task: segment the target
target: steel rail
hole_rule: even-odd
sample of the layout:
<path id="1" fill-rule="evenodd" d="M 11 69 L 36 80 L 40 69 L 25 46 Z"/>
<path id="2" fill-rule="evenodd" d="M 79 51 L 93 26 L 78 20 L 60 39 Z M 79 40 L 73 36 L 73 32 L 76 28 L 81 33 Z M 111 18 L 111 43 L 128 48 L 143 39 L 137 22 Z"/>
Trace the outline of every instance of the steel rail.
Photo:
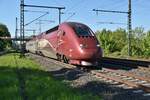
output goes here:
<path id="1" fill-rule="evenodd" d="M 114 71 L 110 70 L 106 70 L 109 71 L 104 73 L 101 72 L 91 71 L 92 74 L 98 77 L 106 78 L 106 79 L 114 81 L 120 83 L 125 84 L 133 88 L 141 89 L 144 90 L 144 91 L 149 93 L 150 91 L 150 87 L 143 84 L 133 82 L 130 80 L 124 79 L 120 77 L 116 76 L 107 75 L 107 73 L 111 72 L 115 73 L 119 73 L 121 75 L 122 74 L 123 75 L 123 73 L 121 73 Z M 130 75 L 125 75 L 123 76 L 131 77 Z M 142 79 L 141 81 L 143 81 Z"/>
<path id="2" fill-rule="evenodd" d="M 118 71 L 106 68 L 102 68 L 107 71 L 116 73 L 122 75 L 135 78 L 137 79 L 141 79 L 139 80 L 150 82 L 150 78 L 144 77 L 139 76 L 134 74 L 130 72 L 124 71 L 126 72 L 120 71 Z"/>

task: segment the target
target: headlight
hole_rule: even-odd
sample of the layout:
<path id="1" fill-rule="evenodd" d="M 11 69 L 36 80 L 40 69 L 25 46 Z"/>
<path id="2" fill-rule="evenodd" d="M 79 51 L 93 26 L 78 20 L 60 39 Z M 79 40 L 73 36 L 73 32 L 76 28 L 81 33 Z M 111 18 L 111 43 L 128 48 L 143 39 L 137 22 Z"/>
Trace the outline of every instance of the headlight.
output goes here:
<path id="1" fill-rule="evenodd" d="M 98 47 L 100 47 L 100 44 L 95 45 Z"/>
<path id="2" fill-rule="evenodd" d="M 87 45 L 85 44 L 80 44 L 80 46 L 82 49 L 87 47 Z"/>

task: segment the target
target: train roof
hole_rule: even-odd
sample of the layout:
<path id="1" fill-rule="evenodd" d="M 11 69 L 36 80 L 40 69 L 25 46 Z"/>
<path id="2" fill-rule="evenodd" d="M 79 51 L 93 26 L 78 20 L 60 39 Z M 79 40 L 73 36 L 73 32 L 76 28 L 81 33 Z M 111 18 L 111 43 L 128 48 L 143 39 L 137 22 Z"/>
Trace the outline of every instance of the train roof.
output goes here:
<path id="1" fill-rule="evenodd" d="M 56 26 L 50 29 L 45 32 L 47 34 L 52 32 L 58 30 L 59 25 Z M 60 25 L 64 24 L 68 24 L 69 26 L 75 24 L 80 24 L 82 23 L 74 22 L 65 22 Z M 84 25 L 83 23 L 82 25 Z"/>
<path id="2" fill-rule="evenodd" d="M 77 24 L 86 25 L 79 22 L 65 22 L 70 25 Z"/>
<path id="3" fill-rule="evenodd" d="M 46 34 L 48 34 L 54 31 L 58 30 L 59 26 L 59 25 L 56 26 L 40 34 L 39 35 L 39 36 L 45 33 Z M 70 26 L 77 24 L 78 24 L 86 26 L 86 25 L 83 24 L 78 22 L 65 22 L 60 25 L 65 24 L 66 24 Z"/>
<path id="4" fill-rule="evenodd" d="M 56 26 L 50 29 L 45 32 L 47 34 L 52 32 L 58 30 L 59 25 Z"/>

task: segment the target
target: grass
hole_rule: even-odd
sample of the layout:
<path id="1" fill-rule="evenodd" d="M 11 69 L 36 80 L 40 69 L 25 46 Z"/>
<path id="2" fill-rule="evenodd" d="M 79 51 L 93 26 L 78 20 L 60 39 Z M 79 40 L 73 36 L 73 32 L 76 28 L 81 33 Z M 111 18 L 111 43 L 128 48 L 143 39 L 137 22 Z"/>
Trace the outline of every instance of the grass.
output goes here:
<path id="1" fill-rule="evenodd" d="M 51 74 L 40 69 L 40 65 L 35 63 L 35 62 L 27 58 L 19 58 L 19 56 L 20 55 L 12 53 L 14 54 L 9 54 L 1 56 L 0 57 L 0 100 L 26 100 L 24 99 L 33 100 L 97 100 L 101 99 L 97 96 L 93 96 L 92 94 L 84 92 L 84 93 L 70 87 L 61 81 L 55 79 L 50 75 Z"/>

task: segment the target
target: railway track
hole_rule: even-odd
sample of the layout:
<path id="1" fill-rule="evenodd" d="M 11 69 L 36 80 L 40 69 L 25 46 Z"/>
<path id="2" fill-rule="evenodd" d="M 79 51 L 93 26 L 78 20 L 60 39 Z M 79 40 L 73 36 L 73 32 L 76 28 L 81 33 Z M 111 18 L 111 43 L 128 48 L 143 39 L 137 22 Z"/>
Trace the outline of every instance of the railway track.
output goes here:
<path id="1" fill-rule="evenodd" d="M 119 83 L 122 86 L 131 88 L 140 89 L 146 92 L 150 93 L 150 63 L 149 61 L 145 61 L 133 60 L 123 59 L 111 58 L 103 57 L 101 61 L 100 60 L 101 65 L 105 67 L 103 70 L 99 71 L 92 71 L 92 74 L 96 76 L 98 78 L 105 78 L 106 80 Z M 127 70 L 124 70 L 125 69 Z"/>
<path id="2" fill-rule="evenodd" d="M 135 74 L 139 76 L 145 77 L 146 78 L 150 78 L 150 68 L 138 67 L 138 68 L 130 70 L 128 71 Z"/>
<path id="3" fill-rule="evenodd" d="M 39 55 L 32 53 L 27 53 L 26 56 L 32 55 L 31 56 L 34 58 L 32 59 L 38 58 L 42 59 L 45 63 L 47 62 L 51 62 L 57 65 L 61 65 L 63 67 L 67 67 L 65 68 L 71 69 L 76 68 L 76 66 L 64 63 L 52 58 L 47 57 L 45 56 Z"/>
<path id="4" fill-rule="evenodd" d="M 150 96 L 148 95 L 150 95 L 150 77 L 147 77 L 138 75 L 131 71 L 119 69 L 120 70 L 116 70 L 108 68 L 102 68 L 102 70 L 92 69 L 88 69 L 89 74 L 94 77 L 95 77 L 99 80 L 104 80 L 104 82 L 111 84 L 109 85 L 113 84 L 113 85 L 118 87 L 118 86 L 125 89 L 133 89 L 137 90 L 133 92 L 145 92 L 142 94 Z M 50 62 L 49 61 L 58 65 L 60 65 L 66 68 L 72 69 L 76 69 L 77 67 L 77 66 L 66 64 L 53 59 L 49 59 L 49 58 L 33 54 L 30 55 L 37 57 L 43 57 L 39 59 L 42 59 L 46 64 L 46 62 Z M 139 70 L 146 70 L 146 72 L 148 68 L 139 67 L 138 71 Z M 85 69 L 80 69 L 83 71 L 85 71 Z"/>
<path id="5" fill-rule="evenodd" d="M 128 67 L 132 68 L 136 68 L 140 66 L 145 67 L 145 68 L 150 67 L 150 61 L 146 61 L 134 60 L 124 59 L 112 58 L 104 57 L 98 61 L 100 61 L 100 63 L 105 64 L 115 65 Z"/>
<path id="6" fill-rule="evenodd" d="M 138 70 L 146 73 L 150 73 L 150 67 L 146 68 L 142 67 L 138 67 Z"/>
<path id="7" fill-rule="evenodd" d="M 143 77 L 136 75 L 133 73 L 121 70 L 114 70 L 106 68 L 101 69 L 103 70 L 92 70 L 91 72 L 95 77 L 99 78 L 103 78 L 108 82 L 114 83 L 114 82 L 125 88 L 133 88 L 142 90 L 148 93 L 150 93 L 150 78 Z"/>

